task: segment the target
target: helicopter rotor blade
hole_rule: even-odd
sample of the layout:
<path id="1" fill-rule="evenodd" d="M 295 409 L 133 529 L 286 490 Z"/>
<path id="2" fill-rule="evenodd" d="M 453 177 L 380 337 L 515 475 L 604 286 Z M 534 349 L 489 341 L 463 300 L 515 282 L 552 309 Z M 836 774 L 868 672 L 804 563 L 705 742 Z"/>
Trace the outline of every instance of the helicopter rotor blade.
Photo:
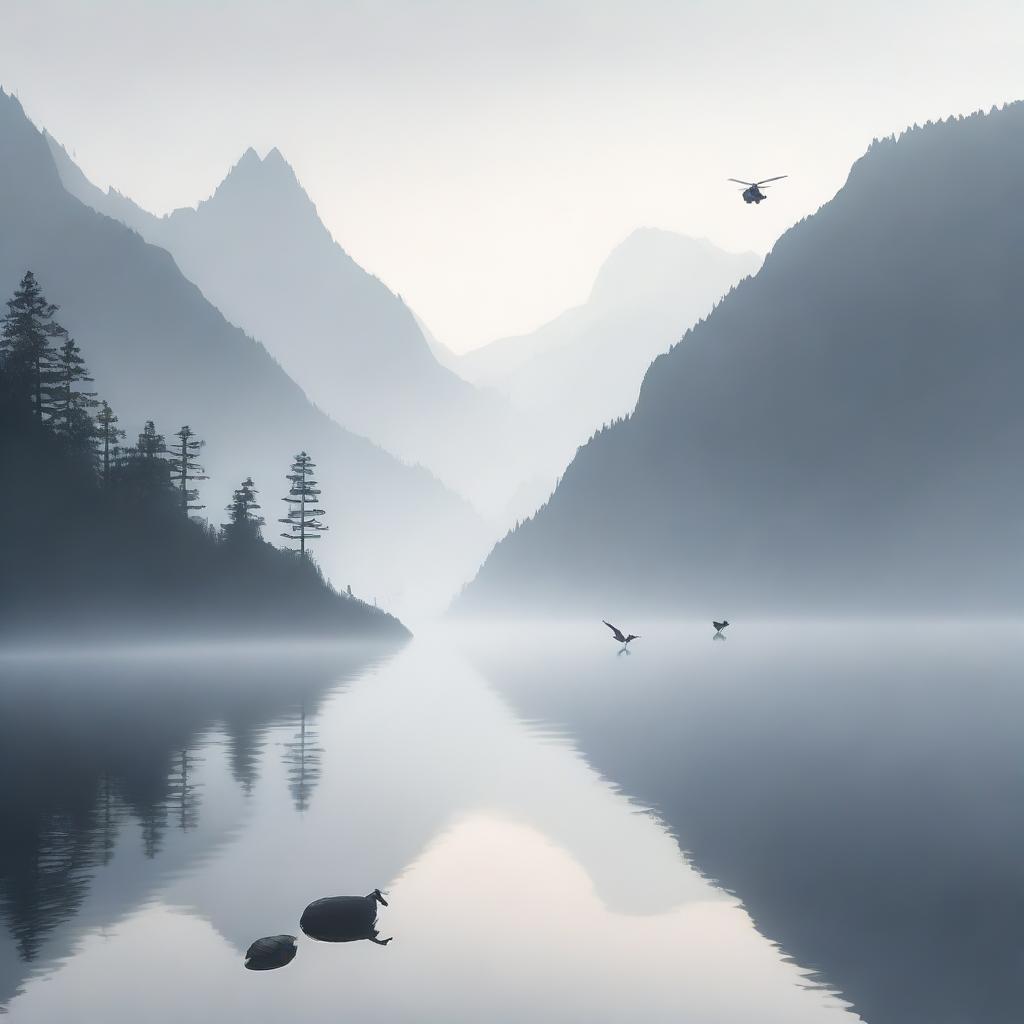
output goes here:
<path id="1" fill-rule="evenodd" d="M 726 180 L 733 182 L 746 186 L 752 186 L 754 183 L 743 181 L 739 179 L 729 178 Z"/>
<path id="2" fill-rule="evenodd" d="M 756 185 L 760 186 L 770 182 L 781 180 L 784 178 L 788 177 L 788 175 L 784 175 L 771 178 L 755 183 Z"/>

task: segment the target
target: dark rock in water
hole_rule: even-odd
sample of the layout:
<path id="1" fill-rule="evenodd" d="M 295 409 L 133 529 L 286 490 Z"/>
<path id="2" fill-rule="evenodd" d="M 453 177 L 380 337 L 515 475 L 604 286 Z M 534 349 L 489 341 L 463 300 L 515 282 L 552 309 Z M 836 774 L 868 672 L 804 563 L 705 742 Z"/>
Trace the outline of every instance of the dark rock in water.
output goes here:
<path id="1" fill-rule="evenodd" d="M 296 941 L 296 936 L 285 934 L 259 938 L 252 943 L 246 953 L 245 967 L 250 970 L 270 970 L 285 966 L 293 960 L 297 952 Z"/>
<path id="2" fill-rule="evenodd" d="M 308 905 L 301 916 L 300 925 L 304 933 L 315 939 L 331 942 L 345 942 L 365 939 L 385 946 L 391 939 L 379 939 L 376 927 L 377 903 L 388 905 L 378 889 L 366 896 L 343 896 L 323 898 Z"/>

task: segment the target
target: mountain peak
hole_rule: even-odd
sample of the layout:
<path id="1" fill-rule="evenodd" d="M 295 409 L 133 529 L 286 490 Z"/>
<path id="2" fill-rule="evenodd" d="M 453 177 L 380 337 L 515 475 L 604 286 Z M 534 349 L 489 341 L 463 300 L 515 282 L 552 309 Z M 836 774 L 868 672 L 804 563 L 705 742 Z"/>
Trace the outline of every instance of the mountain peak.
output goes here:
<path id="1" fill-rule="evenodd" d="M 56 168 L 45 138 L 27 116 L 19 100 L 14 94 L 0 90 L 0 195 L 8 188 L 11 195 L 18 194 L 24 204 L 30 197 L 45 203 L 51 201 L 54 195 L 54 186 L 62 193 Z"/>
<path id="2" fill-rule="evenodd" d="M 290 165 L 277 147 L 273 147 L 264 158 L 263 162 L 266 166 L 271 167 L 277 166 L 291 169 Z"/>
<path id="3" fill-rule="evenodd" d="M 277 200 L 284 196 L 299 197 L 305 202 L 309 201 L 291 166 L 277 148 L 272 148 L 262 159 L 253 147 L 248 147 L 218 186 L 210 200 L 222 200 L 228 197 L 236 201 L 249 202 L 255 201 L 265 205 L 270 198 Z"/>
<path id="4" fill-rule="evenodd" d="M 262 159 L 253 147 L 249 147 L 231 168 L 224 180 L 226 181 L 234 177 L 246 177 L 276 175 L 285 171 L 290 178 L 295 179 L 294 170 L 277 147 L 271 148 Z"/>
<path id="5" fill-rule="evenodd" d="M 697 238 L 654 227 L 641 227 L 634 230 L 614 248 L 600 268 L 591 293 L 591 302 L 609 302 L 618 304 L 625 300 L 643 303 L 669 289 L 684 287 L 695 276 L 705 275 L 717 267 L 733 269 L 740 266 L 745 273 L 753 273 L 761 261 L 755 253 L 731 253 L 721 249 L 705 238 Z"/>
<path id="6" fill-rule="evenodd" d="M 0 123 L 7 126 L 20 124 L 29 120 L 19 100 L 13 93 L 9 93 L 0 88 Z"/>
<path id="7" fill-rule="evenodd" d="M 281 220 L 286 223 L 297 215 L 306 218 L 316 215 L 315 207 L 290 166 L 278 149 L 273 148 L 262 159 L 253 147 L 249 147 L 234 164 L 209 198 L 199 203 L 192 213 L 220 211 L 222 215 L 231 210 L 236 212 L 231 216 L 258 217 L 265 222 L 268 217 Z M 187 215 L 187 208 L 181 215 Z"/>
<path id="8" fill-rule="evenodd" d="M 261 164 L 261 160 L 254 148 L 250 146 L 244 152 L 237 162 L 233 166 L 229 174 L 244 169 L 252 167 L 257 167 Z"/>

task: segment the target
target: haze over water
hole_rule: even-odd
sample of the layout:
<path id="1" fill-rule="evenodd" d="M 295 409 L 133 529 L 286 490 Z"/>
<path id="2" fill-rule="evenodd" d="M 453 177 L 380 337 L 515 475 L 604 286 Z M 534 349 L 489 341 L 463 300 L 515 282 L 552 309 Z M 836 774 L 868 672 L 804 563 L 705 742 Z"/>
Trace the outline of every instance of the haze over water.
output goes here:
<path id="1" fill-rule="evenodd" d="M 225 651 L 82 659 L 6 659 L 2 715 L 4 769 L 25 781 L 5 795 L 0 996 L 13 1022 L 69 1019 L 172 1022 L 202 1006 L 204 1019 L 409 1020 L 647 1020 L 816 1022 L 856 1018 L 847 1000 L 870 1021 L 957 1020 L 983 989 L 994 1021 L 1008 1020 L 1020 943 L 1010 936 L 1013 907 L 1020 902 L 1020 801 L 1019 630 L 971 625 L 778 624 L 731 627 L 729 641 L 715 644 L 702 624 L 653 624 L 625 657 L 599 626 L 425 634 L 401 648 L 321 648 L 312 654 Z M 298 932 L 305 904 L 324 895 L 368 892 L 378 885 L 390 893 L 377 924 L 392 945 L 316 943 Z M 281 932 L 300 934 L 296 960 L 281 971 L 245 972 L 241 956 L 253 938 Z"/>

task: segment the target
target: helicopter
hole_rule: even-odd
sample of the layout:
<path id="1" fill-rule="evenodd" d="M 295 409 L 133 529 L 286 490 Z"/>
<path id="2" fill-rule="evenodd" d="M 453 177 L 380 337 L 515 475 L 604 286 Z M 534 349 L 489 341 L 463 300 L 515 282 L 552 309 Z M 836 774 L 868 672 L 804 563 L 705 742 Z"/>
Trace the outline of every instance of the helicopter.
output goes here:
<path id="1" fill-rule="evenodd" d="M 761 190 L 761 186 L 766 186 L 767 183 L 777 181 L 789 176 L 784 175 L 767 179 L 754 183 L 743 181 L 737 179 L 729 178 L 728 180 L 742 185 L 747 186 L 742 193 L 742 197 L 747 204 L 753 203 L 758 204 L 762 201 L 767 198 Z"/>

